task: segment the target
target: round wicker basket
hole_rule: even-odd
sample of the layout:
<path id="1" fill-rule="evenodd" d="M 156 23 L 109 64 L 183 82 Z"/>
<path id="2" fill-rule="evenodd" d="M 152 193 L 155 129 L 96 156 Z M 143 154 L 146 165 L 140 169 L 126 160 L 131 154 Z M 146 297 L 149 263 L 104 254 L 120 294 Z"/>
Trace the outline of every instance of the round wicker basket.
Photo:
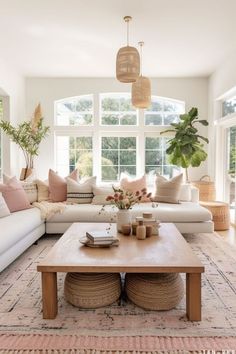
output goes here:
<path id="1" fill-rule="evenodd" d="M 193 185 L 199 189 L 199 200 L 202 201 L 214 201 L 216 192 L 215 190 L 215 186 L 214 182 L 210 180 L 210 176 L 206 175 L 205 175 L 201 177 L 199 181 L 196 181 L 192 182 Z"/>
<path id="2" fill-rule="evenodd" d="M 180 275 L 176 273 L 145 274 L 126 274 L 125 283 L 125 287 L 128 298 L 134 303 L 139 306 L 145 309 L 152 310 L 168 310 L 174 308 L 179 303 L 183 296 L 184 292 L 184 288 L 183 281 Z"/>
<path id="3" fill-rule="evenodd" d="M 205 202 L 200 202 L 200 205 L 208 209 L 212 214 L 212 219 L 214 223 L 214 229 L 215 231 L 219 231 L 228 230 L 230 226 L 230 215 L 229 204 L 224 202 L 218 201 L 209 201 Z"/>
<path id="4" fill-rule="evenodd" d="M 111 304 L 120 298 L 121 290 L 121 283 L 120 274 L 114 273 L 72 273 L 67 273 L 65 280 L 64 286 L 64 290 L 65 298 L 68 302 L 75 306 L 83 308 L 96 308 L 106 306 Z"/>

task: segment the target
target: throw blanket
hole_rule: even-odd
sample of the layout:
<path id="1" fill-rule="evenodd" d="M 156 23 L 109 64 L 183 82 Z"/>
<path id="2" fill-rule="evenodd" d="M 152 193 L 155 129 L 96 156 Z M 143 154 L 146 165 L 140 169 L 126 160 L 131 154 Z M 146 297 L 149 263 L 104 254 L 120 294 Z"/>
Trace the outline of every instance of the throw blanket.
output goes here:
<path id="1" fill-rule="evenodd" d="M 66 206 L 66 204 L 61 202 L 58 202 L 54 203 L 46 201 L 41 201 L 43 202 L 34 202 L 32 205 L 40 209 L 42 219 L 50 219 L 53 215 L 57 213 L 61 213 L 65 210 Z"/>

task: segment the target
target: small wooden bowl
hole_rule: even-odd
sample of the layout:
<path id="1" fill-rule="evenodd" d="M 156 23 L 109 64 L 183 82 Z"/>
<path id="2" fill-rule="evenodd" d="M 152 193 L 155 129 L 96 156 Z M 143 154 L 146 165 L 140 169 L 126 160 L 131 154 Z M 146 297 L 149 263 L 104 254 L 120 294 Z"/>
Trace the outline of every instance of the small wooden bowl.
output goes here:
<path id="1" fill-rule="evenodd" d="M 122 226 L 122 234 L 128 236 L 131 234 L 131 225 L 129 224 L 125 224 L 123 225 Z"/>

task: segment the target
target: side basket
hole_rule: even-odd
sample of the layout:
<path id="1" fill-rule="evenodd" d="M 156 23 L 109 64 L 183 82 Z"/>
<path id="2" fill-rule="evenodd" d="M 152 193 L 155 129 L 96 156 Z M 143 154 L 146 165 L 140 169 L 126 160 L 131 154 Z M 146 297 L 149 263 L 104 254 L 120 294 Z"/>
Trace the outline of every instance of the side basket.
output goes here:
<path id="1" fill-rule="evenodd" d="M 215 189 L 215 185 L 213 181 L 211 181 L 210 176 L 206 175 L 205 175 L 201 177 L 199 181 L 193 181 L 192 184 L 193 185 L 199 189 L 199 200 L 202 201 L 215 201 L 215 193 L 216 195 Z"/>

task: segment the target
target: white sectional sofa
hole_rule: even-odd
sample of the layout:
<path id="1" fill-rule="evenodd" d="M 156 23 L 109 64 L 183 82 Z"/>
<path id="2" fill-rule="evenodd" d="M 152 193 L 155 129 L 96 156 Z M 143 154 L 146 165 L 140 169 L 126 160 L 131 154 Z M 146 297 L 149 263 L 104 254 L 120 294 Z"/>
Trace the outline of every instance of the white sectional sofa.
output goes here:
<path id="1" fill-rule="evenodd" d="M 45 233 L 52 234 L 65 232 L 68 227 L 74 222 L 111 222 L 115 217 L 116 213 L 116 209 L 109 205 L 105 205 L 105 210 L 101 212 L 101 205 L 87 204 L 79 204 L 77 205 L 67 205 L 65 209 L 62 213 L 57 213 L 47 220 L 42 220 L 40 210 L 34 207 L 26 210 L 16 212 L 6 217 L 0 218 L 1 239 L 0 244 L 0 272 L 6 267 L 32 244 Z M 211 213 L 206 209 L 199 205 L 198 200 L 198 190 L 195 188 L 191 188 L 191 201 L 185 202 L 178 204 L 158 203 L 158 207 L 153 207 L 153 203 L 143 203 L 135 205 L 131 211 L 133 219 L 144 212 L 150 211 L 156 218 L 162 222 L 173 222 L 181 233 L 206 233 L 213 232 L 214 228 Z"/>
<path id="2" fill-rule="evenodd" d="M 0 228 L 1 232 L 0 247 L 0 272 L 13 261 L 45 233 L 45 220 L 42 220 L 41 217 L 40 212 L 38 208 L 32 208 L 12 213 L 8 216 L 0 218 Z"/>

